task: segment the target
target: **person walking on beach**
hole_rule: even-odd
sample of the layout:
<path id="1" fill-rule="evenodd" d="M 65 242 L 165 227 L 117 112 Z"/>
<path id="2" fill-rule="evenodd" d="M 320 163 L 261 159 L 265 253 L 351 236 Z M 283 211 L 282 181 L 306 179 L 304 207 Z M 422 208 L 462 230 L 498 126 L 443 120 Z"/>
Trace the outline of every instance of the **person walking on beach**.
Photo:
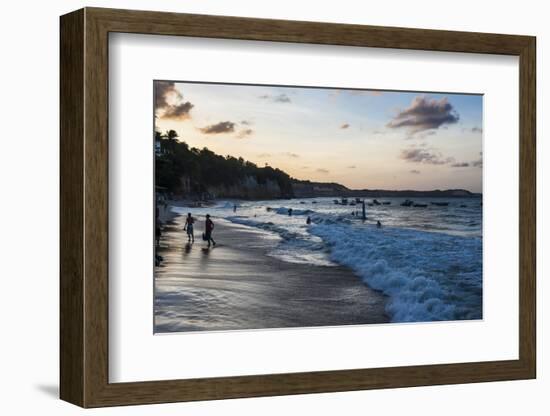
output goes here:
<path id="1" fill-rule="evenodd" d="M 237 206 L 235 203 L 233 206 L 233 211 L 235 214 L 237 210 Z"/>
<path id="2" fill-rule="evenodd" d="M 212 220 L 210 219 L 210 215 L 208 214 L 206 215 L 205 228 L 205 238 L 204 238 L 208 243 L 208 247 L 210 247 L 211 243 L 211 241 L 215 247 L 216 243 L 212 237 L 212 233 L 214 228 L 214 224 Z"/>
<path id="3" fill-rule="evenodd" d="M 189 212 L 183 229 L 186 232 L 187 230 L 188 242 L 194 243 L 194 224 L 195 220 Z"/>

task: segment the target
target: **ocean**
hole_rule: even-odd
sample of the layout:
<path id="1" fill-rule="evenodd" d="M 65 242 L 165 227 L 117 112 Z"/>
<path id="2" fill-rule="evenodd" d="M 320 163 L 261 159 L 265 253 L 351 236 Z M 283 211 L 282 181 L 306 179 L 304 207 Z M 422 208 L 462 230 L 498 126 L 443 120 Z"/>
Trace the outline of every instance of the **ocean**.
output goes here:
<path id="1" fill-rule="evenodd" d="M 177 213 L 186 214 L 189 210 L 195 215 L 211 214 L 213 220 L 220 219 L 242 225 L 261 229 L 275 237 L 273 247 L 268 254 L 286 262 L 312 264 L 330 267 L 337 265 L 347 266 L 368 286 L 388 296 L 386 311 L 392 322 L 415 322 L 482 319 L 482 207 L 480 198 L 414 198 L 415 203 L 428 205 L 424 207 L 405 207 L 400 205 L 406 198 L 378 198 L 382 205 L 366 206 L 366 221 L 362 220 L 362 204 L 350 205 L 335 204 L 334 198 L 312 198 L 285 200 L 251 201 L 219 201 L 215 206 L 206 208 L 173 208 Z M 448 207 L 431 203 L 448 203 Z M 383 225 L 377 228 L 377 220 Z M 312 223 L 306 224 L 308 216 Z M 365 200 L 372 204 L 372 199 Z"/>

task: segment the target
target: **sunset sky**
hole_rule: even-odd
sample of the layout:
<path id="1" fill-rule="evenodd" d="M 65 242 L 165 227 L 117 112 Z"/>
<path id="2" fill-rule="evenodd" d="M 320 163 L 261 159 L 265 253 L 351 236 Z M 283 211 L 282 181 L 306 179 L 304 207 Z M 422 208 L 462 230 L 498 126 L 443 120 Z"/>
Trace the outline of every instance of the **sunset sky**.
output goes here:
<path id="1" fill-rule="evenodd" d="M 207 147 L 218 154 L 240 156 L 261 166 L 268 164 L 283 170 L 295 178 L 326 182 L 337 182 L 353 189 L 414 189 L 421 190 L 463 188 L 475 192 L 482 191 L 482 95 L 407 92 L 219 84 L 155 81 L 155 98 L 156 128 L 163 133 L 170 129 L 176 130 L 180 141 L 185 141 L 192 147 Z"/>

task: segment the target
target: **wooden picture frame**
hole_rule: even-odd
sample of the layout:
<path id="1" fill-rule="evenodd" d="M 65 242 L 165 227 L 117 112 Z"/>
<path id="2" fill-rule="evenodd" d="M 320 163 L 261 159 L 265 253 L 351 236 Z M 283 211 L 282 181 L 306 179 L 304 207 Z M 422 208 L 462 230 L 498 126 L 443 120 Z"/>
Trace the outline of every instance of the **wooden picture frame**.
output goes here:
<path id="1" fill-rule="evenodd" d="M 535 137 L 536 120 L 535 59 L 535 37 L 507 35 L 428 30 L 184 14 L 92 8 L 84 8 L 61 17 L 61 94 L 61 158 L 60 335 L 60 395 L 62 399 L 83 407 L 93 407 L 327 392 L 536 378 L 535 285 L 536 243 L 536 160 Z M 520 182 L 519 233 L 519 359 L 515 360 L 298 373 L 123 383 L 109 383 L 108 374 L 108 129 L 108 36 L 110 32 L 305 43 L 456 52 L 511 55 L 519 57 Z"/>

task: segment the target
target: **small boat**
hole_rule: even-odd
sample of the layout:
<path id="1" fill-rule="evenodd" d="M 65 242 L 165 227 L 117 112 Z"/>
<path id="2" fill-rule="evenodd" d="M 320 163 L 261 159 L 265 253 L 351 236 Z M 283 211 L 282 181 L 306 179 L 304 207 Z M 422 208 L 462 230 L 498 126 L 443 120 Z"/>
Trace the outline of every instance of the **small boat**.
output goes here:
<path id="1" fill-rule="evenodd" d="M 340 201 L 336 199 L 332 201 L 335 203 L 333 204 L 338 204 L 336 205 L 340 204 Z"/>
<path id="2" fill-rule="evenodd" d="M 408 199 L 406 200 L 402 203 L 401 202 L 401 206 L 407 207 L 411 207 L 413 205 L 413 201 Z"/>
<path id="3" fill-rule="evenodd" d="M 442 206 L 448 206 L 449 204 L 449 202 L 431 202 L 432 205 L 444 207 Z"/>
<path id="4" fill-rule="evenodd" d="M 300 204 L 306 204 L 306 202 L 304 201 L 300 201 Z"/>
<path id="5" fill-rule="evenodd" d="M 461 206 L 460 204 L 460 208 L 467 208 L 467 205 L 462 204 Z"/>
<path id="6" fill-rule="evenodd" d="M 367 203 L 367 206 L 371 207 L 375 205 L 372 203 Z"/>
<path id="7" fill-rule="evenodd" d="M 343 205 L 348 205 L 348 199 L 346 198 L 341 198 L 341 202 L 339 202 Z"/>
<path id="8" fill-rule="evenodd" d="M 356 203 L 362 203 L 362 202 L 361 198 L 357 197 L 355 199 Z"/>
<path id="9" fill-rule="evenodd" d="M 348 204 L 351 206 L 356 206 L 356 202 L 354 201 L 352 201 Z"/>
<path id="10" fill-rule="evenodd" d="M 429 205 L 425 204 L 416 203 L 412 205 L 414 206 L 412 207 L 425 208 Z"/>
<path id="11" fill-rule="evenodd" d="M 382 205 L 391 205 L 391 201 L 384 201 L 383 200 Z"/>
<path id="12" fill-rule="evenodd" d="M 312 204 L 317 204 L 317 201 L 312 201 Z"/>
<path id="13" fill-rule="evenodd" d="M 382 204 L 378 201 L 376 200 L 378 199 L 374 199 L 373 202 L 374 205 L 380 205 Z"/>

